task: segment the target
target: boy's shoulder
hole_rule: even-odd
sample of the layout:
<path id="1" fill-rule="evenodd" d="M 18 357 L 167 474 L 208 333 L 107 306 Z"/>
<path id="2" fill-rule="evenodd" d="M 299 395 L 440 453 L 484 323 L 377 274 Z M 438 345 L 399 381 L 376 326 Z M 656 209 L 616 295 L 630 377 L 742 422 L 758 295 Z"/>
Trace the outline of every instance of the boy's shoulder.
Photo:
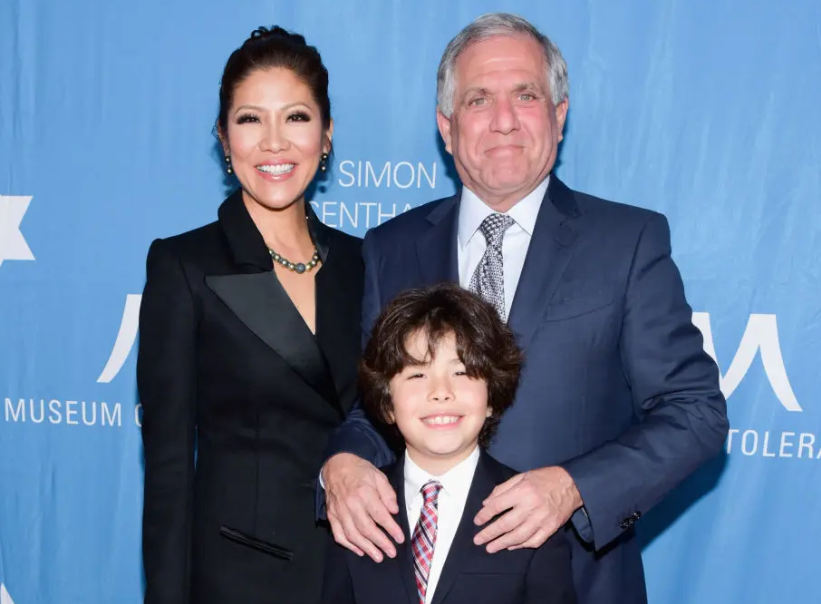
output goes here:
<path id="1" fill-rule="evenodd" d="M 489 475 L 490 479 L 497 485 L 503 483 L 513 477 L 520 473 L 512 468 L 502 463 L 488 453 L 486 449 L 480 447 L 480 455 L 479 464 L 477 464 L 477 472 L 481 464 L 482 471 Z M 400 454 L 395 461 L 377 468 L 390 479 L 404 476 L 404 455 Z"/>
<path id="2" fill-rule="evenodd" d="M 486 470 L 490 473 L 494 481 L 498 481 L 497 484 L 503 483 L 516 475 L 521 473 L 502 463 L 488 453 L 485 449 L 481 449 L 481 456 L 480 461 L 484 462 Z"/>
<path id="3" fill-rule="evenodd" d="M 404 457 L 401 453 L 393 462 L 380 466 L 377 469 L 383 473 L 389 480 L 397 475 L 397 472 L 404 475 L 404 465 L 403 461 Z"/>

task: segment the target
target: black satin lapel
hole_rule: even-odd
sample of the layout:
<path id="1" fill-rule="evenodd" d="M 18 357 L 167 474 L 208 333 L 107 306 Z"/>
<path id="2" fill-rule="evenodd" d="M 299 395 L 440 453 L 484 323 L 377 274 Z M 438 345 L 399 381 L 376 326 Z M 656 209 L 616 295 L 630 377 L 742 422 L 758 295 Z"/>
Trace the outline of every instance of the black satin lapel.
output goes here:
<path id="1" fill-rule="evenodd" d="M 420 269 L 425 285 L 432 285 L 443 282 L 459 282 L 457 249 L 458 241 L 457 232 L 458 194 L 432 211 L 430 218 L 431 226 L 417 241 L 417 253 L 420 264 Z"/>
<path id="2" fill-rule="evenodd" d="M 251 266 L 264 270 L 273 270 L 273 263 L 261 234 L 247 210 L 242 199 L 242 189 L 240 188 L 230 195 L 220 207 L 218 213 L 220 225 L 232 254 L 235 263 L 241 266 Z"/>
<path id="3" fill-rule="evenodd" d="M 572 256 L 577 233 L 572 221 L 576 214 L 571 191 L 556 179 L 556 183 L 551 183 L 546 198 L 541 205 L 507 323 L 515 334 L 520 347 L 526 349 L 542 318 L 565 271 Z M 565 213 L 556 208 L 561 208 L 569 213 Z"/>
<path id="4" fill-rule="evenodd" d="M 341 413 L 339 402 L 327 364 L 310 331 L 273 273 L 267 271 L 259 273 L 206 277 L 206 284 L 250 330 L 278 354 L 315 390 Z"/>
<path id="5" fill-rule="evenodd" d="M 396 494 L 399 511 L 397 520 L 402 531 L 405 536 L 405 542 L 397 545 L 396 568 L 406 592 L 409 604 L 418 604 L 418 596 L 411 554 L 411 535 L 407 513 L 404 484 L 404 455 L 400 455 L 388 474 L 389 481 L 393 487 Z"/>
<path id="6" fill-rule="evenodd" d="M 486 455 L 483 451 L 480 456 L 461 519 L 442 572 L 431 604 L 441 604 L 445 599 L 462 571 L 469 566 L 474 557 L 484 555 L 484 547 L 475 545 L 473 539 L 483 527 L 477 527 L 472 521 L 482 508 L 482 502 L 489 496 L 496 484 L 489 469 Z"/>

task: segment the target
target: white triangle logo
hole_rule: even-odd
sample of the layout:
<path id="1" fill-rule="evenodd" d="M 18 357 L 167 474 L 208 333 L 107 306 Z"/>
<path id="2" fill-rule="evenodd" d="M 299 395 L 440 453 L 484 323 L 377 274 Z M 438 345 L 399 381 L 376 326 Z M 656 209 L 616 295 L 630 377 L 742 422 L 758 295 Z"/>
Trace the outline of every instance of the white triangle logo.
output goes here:
<path id="1" fill-rule="evenodd" d="M 3 584 L 0 583 L 0 604 L 14 604 L 14 602 Z"/>
<path id="2" fill-rule="evenodd" d="M 22 234 L 20 226 L 32 198 L 31 196 L 6 196 L 0 195 L 0 265 L 6 260 L 35 260 L 34 256 Z"/>

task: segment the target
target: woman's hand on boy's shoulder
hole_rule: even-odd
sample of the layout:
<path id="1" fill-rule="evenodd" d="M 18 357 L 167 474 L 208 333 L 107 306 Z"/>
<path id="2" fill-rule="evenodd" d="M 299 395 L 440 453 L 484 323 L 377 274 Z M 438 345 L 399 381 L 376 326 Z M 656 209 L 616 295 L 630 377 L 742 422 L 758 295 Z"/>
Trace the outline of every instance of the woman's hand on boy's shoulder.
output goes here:
<path id="1" fill-rule="evenodd" d="M 331 457 L 322 468 L 322 477 L 326 494 L 327 514 L 335 541 L 360 556 L 366 554 L 377 562 L 383 561 L 383 553 L 392 558 L 396 556 L 396 549 L 382 528 L 398 543 L 404 542 L 403 532 L 391 514 L 399 513 L 396 495 L 385 475 L 368 461 L 349 453 L 340 453 Z"/>

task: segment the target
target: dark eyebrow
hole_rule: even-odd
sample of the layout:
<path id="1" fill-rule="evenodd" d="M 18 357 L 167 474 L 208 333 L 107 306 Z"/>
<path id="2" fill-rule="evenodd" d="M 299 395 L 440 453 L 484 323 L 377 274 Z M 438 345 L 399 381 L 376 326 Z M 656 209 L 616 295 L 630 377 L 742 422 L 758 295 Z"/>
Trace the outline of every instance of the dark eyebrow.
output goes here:
<path id="1" fill-rule="evenodd" d="M 514 89 L 515 92 L 521 92 L 527 90 L 535 90 L 541 92 L 541 87 L 535 82 L 523 82 L 516 85 Z"/>
<path id="2" fill-rule="evenodd" d="M 313 111 L 312 110 L 311 106 L 306 103 L 301 101 L 297 101 L 286 105 L 281 108 L 281 111 L 287 111 L 296 107 L 301 107 L 309 111 Z"/>
<path id="3" fill-rule="evenodd" d="M 311 111 L 311 106 L 301 101 L 297 101 L 283 106 L 283 107 L 278 110 L 285 112 L 295 107 L 304 107 L 307 111 Z M 253 105 L 243 105 L 236 108 L 233 114 L 236 114 L 243 110 L 252 110 L 260 112 L 267 112 L 267 109 L 259 106 Z"/>
<path id="4" fill-rule="evenodd" d="M 488 92 L 485 88 L 479 87 L 472 87 L 467 89 L 463 95 L 463 99 L 475 93 L 488 94 Z"/>
<path id="5" fill-rule="evenodd" d="M 234 114 L 236 114 L 244 110 L 253 110 L 261 112 L 265 110 L 264 109 L 260 107 L 253 105 L 243 105 L 241 106 L 236 108 L 234 112 Z"/>
<path id="6" fill-rule="evenodd" d="M 533 81 L 528 81 L 526 82 L 521 82 L 516 84 L 513 91 L 517 93 L 529 90 L 537 91 L 541 94 L 544 94 L 539 84 Z M 480 87 L 471 87 L 464 91 L 463 100 L 475 93 L 478 93 L 482 95 L 486 95 L 490 94 L 486 88 Z"/>

